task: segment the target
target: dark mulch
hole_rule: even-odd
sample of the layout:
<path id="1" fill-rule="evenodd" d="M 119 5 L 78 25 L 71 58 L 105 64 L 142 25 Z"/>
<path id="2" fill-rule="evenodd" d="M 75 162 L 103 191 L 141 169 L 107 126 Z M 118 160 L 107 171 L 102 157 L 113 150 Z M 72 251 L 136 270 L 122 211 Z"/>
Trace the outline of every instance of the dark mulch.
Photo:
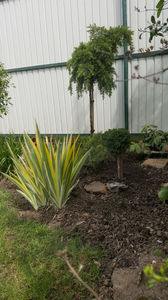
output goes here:
<path id="1" fill-rule="evenodd" d="M 96 170 L 88 169 L 83 169 L 80 175 L 80 180 L 70 199 L 65 208 L 57 212 L 52 207 L 47 210 L 43 208 L 39 209 L 38 214 L 38 221 L 45 223 L 54 223 L 58 224 L 68 232 L 71 236 L 80 234 L 85 242 L 90 242 L 92 246 L 101 247 L 106 250 L 101 263 L 101 271 L 105 286 L 110 286 L 111 275 L 113 271 L 114 267 L 132 267 L 138 264 L 138 259 L 141 254 L 153 251 L 156 249 L 162 249 L 167 256 L 168 252 L 168 205 L 163 205 L 159 200 L 157 194 L 160 189 L 162 183 L 168 182 L 168 166 L 163 169 L 157 169 L 150 167 L 141 167 L 141 161 L 137 159 L 136 155 L 128 155 L 125 160 L 124 165 L 124 182 L 129 188 L 119 193 L 108 192 L 104 195 L 99 194 L 95 195 L 87 193 L 84 189 L 84 185 L 93 181 L 97 180 L 105 183 L 110 182 L 117 181 L 116 172 L 116 163 L 114 162 L 103 164 Z M 32 210 L 32 207 L 22 197 L 18 197 L 18 205 L 21 210 Z M 8 188 L 14 186 L 6 181 L 1 184 Z"/>

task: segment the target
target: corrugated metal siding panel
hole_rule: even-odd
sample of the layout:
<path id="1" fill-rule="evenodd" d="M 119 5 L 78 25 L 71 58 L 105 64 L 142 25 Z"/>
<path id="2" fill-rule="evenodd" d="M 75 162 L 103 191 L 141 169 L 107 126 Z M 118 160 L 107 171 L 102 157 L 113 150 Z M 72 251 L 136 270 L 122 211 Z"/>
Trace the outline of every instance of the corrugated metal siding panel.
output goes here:
<path id="1" fill-rule="evenodd" d="M 167 55 L 163 56 L 159 56 L 143 59 L 132 60 L 129 64 L 129 125 L 130 131 L 135 133 L 140 132 L 142 127 L 146 124 L 153 124 L 157 125 L 160 129 L 168 130 L 168 124 L 167 120 L 168 110 L 167 100 L 168 88 L 168 72 L 161 73 L 155 76 L 160 79 L 157 85 L 153 81 L 154 75 L 145 79 L 130 79 L 132 74 L 136 72 L 137 75 L 145 76 L 151 74 L 151 75 L 161 71 L 168 66 L 168 56 Z M 135 66 L 139 66 L 139 72 L 135 71 Z"/>
<path id="2" fill-rule="evenodd" d="M 167 85 L 163 85 L 162 93 L 163 91 L 162 98 L 163 99 L 162 102 L 163 103 L 162 110 L 162 127 L 164 130 L 168 130 L 168 87 Z M 163 66 L 164 68 L 168 68 L 168 57 L 166 56 L 165 57 L 164 56 L 162 60 Z M 168 71 L 166 72 L 164 72 L 162 76 L 163 83 L 168 83 Z"/>
<path id="3" fill-rule="evenodd" d="M 116 26 L 122 24 L 122 0 L 103 0 L 47 0 L 24 0 L 8 1 L 0 2 L 0 61 L 4 61 L 6 68 L 12 68 L 65 61 L 70 58 L 72 52 L 75 46 L 79 45 L 80 41 L 88 41 L 88 35 L 86 28 L 89 25 L 95 23 L 102 26 Z M 34 133 L 34 120 L 38 122 L 40 129 L 42 133 L 58 134 L 71 133 L 89 133 L 90 129 L 89 104 L 88 94 L 78 100 L 75 92 L 71 97 L 68 89 L 69 75 L 65 68 L 59 68 L 14 73 L 12 75 L 16 89 L 11 88 L 11 94 L 13 105 L 10 109 L 7 116 L 0 120 L 0 133 L 7 133 L 12 132 L 20 134 L 26 131 L 29 133 Z M 95 126 L 96 132 L 103 131 L 110 128 L 124 126 L 123 95 L 123 84 L 118 82 L 118 87 L 113 93 L 110 100 L 107 96 L 103 101 L 96 88 L 95 91 Z M 121 61 L 116 63 L 118 76 L 123 77 L 123 66 Z"/>
<path id="4" fill-rule="evenodd" d="M 10 68 L 65 61 L 70 58 L 74 46 L 78 46 L 80 41 L 87 41 L 88 37 L 86 26 L 93 23 L 106 26 L 116 26 L 122 24 L 122 0 L 91 0 L 35 0 L 8 0 L 0 3 L 0 61 L 4 62 L 6 67 Z M 10 109 L 9 115 L 0 121 L 0 130 L 2 134 L 11 131 L 22 134 L 25 129 L 30 133 L 34 132 L 34 120 L 38 121 L 42 133 L 89 133 L 89 105 L 88 94 L 78 101 L 75 93 L 71 97 L 68 90 L 69 75 L 65 68 L 60 68 L 16 73 L 12 75 L 16 88 L 11 90 L 13 105 Z M 167 97 L 168 85 L 156 85 L 145 80 L 131 80 L 131 76 L 135 71 L 134 66 L 139 65 L 139 75 L 152 74 L 168 66 L 167 56 L 159 57 L 133 60 L 129 65 L 129 127 L 132 132 L 140 132 L 142 126 L 149 123 L 157 124 L 160 128 L 168 130 L 167 117 L 168 110 Z M 116 127 L 124 127 L 124 105 L 123 82 L 119 82 L 110 100 L 107 96 L 103 101 L 97 90 L 95 90 L 95 128 L 97 132 Z M 153 11 L 144 12 L 144 8 L 153 9 L 158 1 L 148 0 L 128 0 L 128 24 L 134 32 L 134 43 L 136 52 L 141 48 L 145 49 L 150 45 L 146 35 L 139 41 L 137 28 L 145 27 Z M 123 61 L 117 61 L 116 66 L 119 79 L 123 79 Z M 159 74 L 161 83 L 168 83 L 168 73 Z M 156 51 L 160 46 L 159 38 L 153 42 Z M 138 13 L 135 8 L 139 8 L 142 12 Z M 166 17 L 166 10 L 163 17 Z"/>
<path id="5" fill-rule="evenodd" d="M 24 0 L 8 1 L 0 2 L 0 43 L 2 46 L 0 50 L 0 60 L 4 62 L 7 68 L 13 68 L 41 64 L 45 64 L 57 62 L 67 61 L 70 57 L 74 47 L 79 45 L 79 42 L 83 41 L 87 41 L 88 35 L 87 37 L 86 27 L 94 23 L 98 25 L 111 26 L 122 25 L 122 9 L 121 0 L 102 0 L 60 0 Z"/>
<path id="6" fill-rule="evenodd" d="M 154 124 L 165 130 L 168 130 L 168 124 L 167 120 L 168 108 L 165 98 L 165 95 L 168 94 L 168 85 L 155 84 L 147 80 L 141 79 L 131 79 L 134 72 L 137 75 L 145 76 L 149 74 L 154 74 L 166 68 L 167 64 L 167 56 L 159 56 L 143 59 L 137 59 L 129 62 L 129 127 L 132 132 L 136 133 L 140 132 L 142 127 L 146 124 Z M 151 16 L 154 12 L 153 10 L 156 6 L 157 0 L 131 0 L 127 1 L 128 5 L 128 24 L 134 32 L 134 45 L 136 53 L 141 49 L 146 49 L 152 45 L 154 46 L 154 50 L 160 49 L 160 38 L 155 38 L 151 44 L 149 42 L 149 35 L 145 34 L 143 35 L 140 41 L 139 36 L 138 28 L 145 28 L 150 20 Z M 168 83 L 168 76 L 167 72 L 155 76 L 160 78 L 160 82 Z M 162 19 L 168 17 L 168 13 L 166 10 L 161 17 Z M 139 71 L 134 70 L 136 66 L 139 66 Z M 152 82 L 154 75 L 148 78 Z M 140 9 L 141 13 L 137 11 L 136 8 Z M 146 7 L 148 11 L 145 11 L 145 7 Z"/>
<path id="7" fill-rule="evenodd" d="M 160 48 L 160 40 L 159 38 L 155 38 L 152 42 L 153 43 L 149 43 L 149 35 L 145 34 L 142 37 L 142 39 L 139 39 L 139 33 L 140 35 L 139 29 L 142 29 L 148 26 L 150 21 L 153 14 L 156 15 L 156 11 L 155 10 L 158 0 L 127 0 L 127 5 L 128 25 L 134 32 L 134 42 L 135 52 L 139 52 L 140 49 L 146 49 L 152 45 L 153 45 L 155 50 L 159 50 Z M 161 14 L 160 19 L 164 20 L 164 17 L 168 16 L 167 10 Z M 137 11 L 140 10 L 139 12 Z"/>
<path id="8" fill-rule="evenodd" d="M 102 26 L 116 26 L 122 24 L 122 0 L 103 0 L 47 0 L 24 0 L 10 1 L 0 2 L 0 61 L 4 61 L 6 68 L 11 68 L 65 61 L 70 58 L 74 46 L 78 46 L 80 41 L 88 41 L 88 35 L 86 31 L 86 26 L 95 23 Z M 7 133 L 12 132 L 20 134 L 26 131 L 30 133 L 34 133 L 34 122 L 37 121 L 42 133 L 60 134 L 69 133 L 89 133 L 90 130 L 89 105 L 88 93 L 78 100 L 75 92 L 71 97 L 68 89 L 69 75 L 65 68 L 59 68 L 55 69 L 48 69 L 36 71 L 30 71 L 12 74 L 15 89 L 11 88 L 11 95 L 13 104 L 10 108 L 8 115 L 0 120 L 0 133 Z M 95 88 L 95 128 L 97 132 L 111 128 L 124 126 L 123 98 L 123 85 L 119 82 L 117 90 L 114 91 L 110 100 L 107 96 L 104 101 Z M 120 77 L 123 77 L 123 69 L 122 62 L 117 62 L 117 71 Z"/>
<path id="9" fill-rule="evenodd" d="M 21 134 L 25 131 L 29 133 L 33 133 L 35 120 L 38 122 L 41 132 L 45 134 L 85 133 L 89 133 L 90 129 L 89 124 L 89 95 L 85 93 L 84 97 L 77 100 L 75 92 L 71 97 L 68 90 L 69 74 L 65 68 L 59 68 L 55 69 L 50 69 L 13 73 L 13 78 L 12 80 L 16 88 L 11 88 L 11 95 L 13 104 L 9 109 L 9 114 L 0 120 L 0 133 L 6 133 L 13 132 L 17 134 Z M 123 90 L 120 83 L 110 99 L 107 97 L 103 100 L 96 88 L 95 91 L 95 126 L 96 132 L 103 131 L 110 128 L 117 127 L 123 127 Z M 116 68 L 118 74 L 122 74 L 122 62 L 118 61 Z"/>

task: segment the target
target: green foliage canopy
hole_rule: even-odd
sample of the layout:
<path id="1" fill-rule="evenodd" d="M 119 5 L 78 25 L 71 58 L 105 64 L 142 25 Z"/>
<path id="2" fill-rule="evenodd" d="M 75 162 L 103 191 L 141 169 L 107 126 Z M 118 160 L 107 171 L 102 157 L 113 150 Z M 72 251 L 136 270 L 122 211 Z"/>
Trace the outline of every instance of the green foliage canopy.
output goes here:
<path id="1" fill-rule="evenodd" d="M 116 74 L 114 66 L 115 57 L 118 53 L 118 48 L 123 46 L 125 42 L 132 47 L 132 36 L 133 32 L 126 27 L 120 26 L 113 28 L 106 29 L 105 27 L 99 27 L 94 24 L 87 27 L 89 28 L 90 40 L 86 43 L 81 42 L 79 46 L 75 48 L 74 52 L 72 53 L 72 57 L 67 63 L 67 67 L 70 74 L 70 78 L 69 89 L 72 94 L 73 84 L 76 84 L 76 90 L 78 98 L 82 96 L 83 92 L 89 92 L 91 85 L 92 85 L 97 83 L 99 91 L 104 98 L 105 93 L 109 96 L 111 96 L 113 90 L 116 86 L 114 75 Z"/>
<path id="2" fill-rule="evenodd" d="M 123 128 L 119 128 L 121 129 L 110 129 L 103 134 L 102 141 L 104 146 L 108 148 L 107 149 L 111 155 L 116 157 L 126 152 L 130 145 L 130 140 L 131 140 L 129 131 Z"/>
<path id="3" fill-rule="evenodd" d="M 8 92 L 8 91 L 10 84 L 10 78 L 2 63 L 0 63 L 0 117 L 2 117 L 2 115 L 6 115 L 7 113 L 7 108 L 10 103 L 11 97 L 9 97 Z"/>
<path id="4" fill-rule="evenodd" d="M 144 143 L 148 149 L 155 151 L 165 151 L 165 147 L 168 143 L 168 132 L 165 132 L 161 130 L 160 131 L 156 125 L 149 124 L 151 125 L 147 125 L 142 128 L 141 133 L 145 134 L 144 135 Z"/>
<path id="5" fill-rule="evenodd" d="M 128 130 L 123 128 L 118 128 L 120 129 L 110 129 L 103 134 L 102 140 L 103 144 L 107 149 L 112 156 L 118 156 L 126 152 L 126 151 L 129 147 L 130 146 L 131 138 L 130 134 Z"/>
<path id="6" fill-rule="evenodd" d="M 92 136 L 94 137 L 81 137 L 80 136 L 79 141 L 81 144 L 82 149 L 83 153 L 86 153 L 90 149 L 88 157 L 85 163 L 85 166 L 90 167 L 95 169 L 100 166 L 100 164 L 104 161 L 108 161 L 112 158 L 106 148 L 102 144 L 102 138 L 103 134 L 101 133 L 96 133 Z"/>

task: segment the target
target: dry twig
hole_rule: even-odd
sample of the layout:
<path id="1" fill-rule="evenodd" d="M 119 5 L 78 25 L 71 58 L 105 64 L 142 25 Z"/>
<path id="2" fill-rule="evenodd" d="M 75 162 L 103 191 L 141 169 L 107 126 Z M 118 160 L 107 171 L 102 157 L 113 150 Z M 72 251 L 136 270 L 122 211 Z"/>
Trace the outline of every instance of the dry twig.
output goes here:
<path id="1" fill-rule="evenodd" d="M 90 293 L 96 298 L 94 299 L 100 300 L 100 298 L 96 292 L 85 282 L 82 279 L 79 275 L 71 265 L 68 258 L 67 254 L 67 250 L 65 248 L 63 251 L 59 251 L 58 254 L 66 263 L 69 268 L 70 272 L 77 278 L 79 282 L 81 282 L 86 289 L 90 291 Z"/>

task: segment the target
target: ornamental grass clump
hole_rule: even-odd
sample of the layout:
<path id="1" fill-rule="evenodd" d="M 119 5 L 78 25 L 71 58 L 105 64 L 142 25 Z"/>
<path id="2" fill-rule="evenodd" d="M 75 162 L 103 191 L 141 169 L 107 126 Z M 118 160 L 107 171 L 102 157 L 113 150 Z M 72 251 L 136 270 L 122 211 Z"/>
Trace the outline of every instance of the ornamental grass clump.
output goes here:
<path id="1" fill-rule="evenodd" d="M 54 144 L 47 139 L 49 138 L 43 139 L 41 136 L 37 124 L 36 125 L 36 145 L 26 133 L 24 136 L 24 144 L 22 144 L 23 155 L 19 158 L 17 158 L 10 148 L 15 168 L 15 172 L 9 175 L 3 174 L 14 183 L 19 188 L 19 192 L 29 201 L 36 210 L 43 205 L 52 204 L 57 208 L 62 208 L 68 200 L 72 191 L 78 182 L 77 177 L 89 153 L 89 151 L 84 154 L 77 143 L 78 137 L 72 143 L 72 136 L 64 138 L 62 142 L 59 141 Z"/>
<path id="2" fill-rule="evenodd" d="M 122 128 L 120 129 L 111 129 L 107 131 L 103 134 L 102 141 L 103 144 L 107 149 L 111 155 L 117 158 L 117 164 L 118 178 L 122 180 L 123 178 L 123 155 L 129 147 L 130 145 L 130 134 L 128 130 Z"/>

